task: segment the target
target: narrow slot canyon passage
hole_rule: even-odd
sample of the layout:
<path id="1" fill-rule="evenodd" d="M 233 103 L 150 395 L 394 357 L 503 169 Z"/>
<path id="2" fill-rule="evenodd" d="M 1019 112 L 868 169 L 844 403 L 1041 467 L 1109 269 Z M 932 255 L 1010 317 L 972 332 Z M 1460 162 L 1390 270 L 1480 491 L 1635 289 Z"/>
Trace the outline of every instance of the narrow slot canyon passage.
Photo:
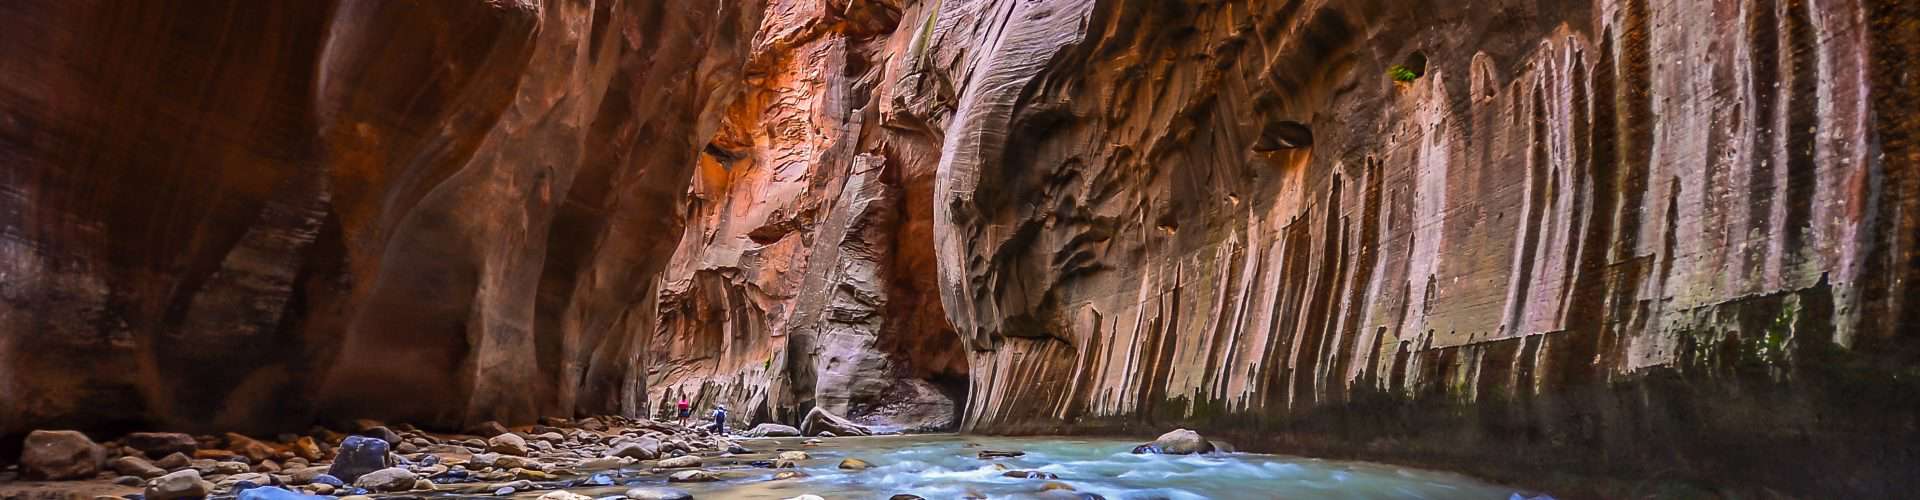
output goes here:
<path id="1" fill-rule="evenodd" d="M 1920 480 L 1920 118 L 1909 60 L 1920 60 L 1920 2 L 1892 0 L 207 0 L 193 1 L 0 0 L 0 500 L 826 499 L 1649 498 L 1905 498 Z"/>

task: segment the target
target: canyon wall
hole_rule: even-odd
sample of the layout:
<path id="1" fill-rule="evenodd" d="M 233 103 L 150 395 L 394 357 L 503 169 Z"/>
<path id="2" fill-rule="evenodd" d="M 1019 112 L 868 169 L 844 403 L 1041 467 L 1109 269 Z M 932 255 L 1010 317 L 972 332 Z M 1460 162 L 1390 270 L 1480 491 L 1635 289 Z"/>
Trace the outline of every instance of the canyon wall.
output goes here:
<path id="1" fill-rule="evenodd" d="M 1920 96 L 1904 61 L 1920 59 L 1920 5 L 1892 0 L 770 0 L 334 2 L 7 2 L 0 9 L 0 298 L 0 435 L 33 428 L 271 430 L 334 418 L 377 417 L 445 427 L 558 414 L 658 412 L 680 397 L 733 407 L 737 420 L 794 422 L 817 407 L 886 429 L 954 429 L 990 433 L 1150 433 L 1185 425 L 1250 449 L 1414 463 L 1608 496 L 1645 495 L 1638 480 L 1727 485 L 1809 496 L 1887 495 L 1919 486 L 1920 372 L 1914 282 L 1920 275 Z"/>
<path id="2" fill-rule="evenodd" d="M 644 344 L 654 325 L 655 276 L 665 266 L 684 215 L 680 208 L 692 167 L 738 90 L 762 6 L 733 0 L 405 2 L 344 1 L 159 3 L 98 1 L 18 1 L 0 7 L 0 270 L 0 435 L 45 427 L 264 432 L 304 428 L 313 421 L 372 416 L 447 428 L 488 419 L 530 423 L 536 416 L 639 412 L 644 402 Z"/>
<path id="3" fill-rule="evenodd" d="M 1563 471 L 1597 472 L 1580 486 L 1623 496 L 1638 486 L 1605 484 L 1604 477 L 1730 483 L 1807 495 L 1909 491 L 1916 480 L 1915 304 L 1916 205 L 1913 86 L 1900 60 L 1915 53 L 1915 7 L 1903 2 L 1790 0 L 1099 2 L 1065 1 L 940 2 L 937 14 L 909 20 L 925 41 L 898 63 L 894 107 L 936 123 L 943 143 L 931 202 L 943 310 L 969 349 L 971 388 L 963 428 L 989 433 L 1149 432 L 1187 425 L 1259 449 L 1425 463 L 1540 485 Z"/>
<path id="4" fill-rule="evenodd" d="M 745 93 L 724 116 L 722 128 L 702 156 L 690 189 L 688 226 L 663 281 L 660 327 L 651 347 L 653 407 L 664 413 L 682 396 L 703 408 L 724 403 L 745 420 L 796 423 L 815 406 L 882 430 L 952 430 L 958 427 L 958 400 L 967 383 L 965 352 L 941 313 L 932 270 L 931 192 L 939 145 L 927 134 L 895 129 L 878 114 L 898 66 L 885 64 L 903 52 L 909 35 L 895 30 L 910 7 L 895 1 L 777 0 L 770 2 L 750 61 Z"/>

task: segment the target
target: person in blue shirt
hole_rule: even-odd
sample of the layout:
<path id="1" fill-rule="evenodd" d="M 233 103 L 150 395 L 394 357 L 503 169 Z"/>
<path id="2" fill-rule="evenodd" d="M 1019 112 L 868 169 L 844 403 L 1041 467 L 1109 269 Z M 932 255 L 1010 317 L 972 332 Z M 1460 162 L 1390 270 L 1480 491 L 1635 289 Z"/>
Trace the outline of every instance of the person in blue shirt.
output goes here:
<path id="1" fill-rule="evenodd" d="M 716 405 L 713 415 L 714 421 L 714 431 L 718 434 L 723 435 L 727 435 L 726 424 L 726 419 L 728 412 L 724 405 Z"/>

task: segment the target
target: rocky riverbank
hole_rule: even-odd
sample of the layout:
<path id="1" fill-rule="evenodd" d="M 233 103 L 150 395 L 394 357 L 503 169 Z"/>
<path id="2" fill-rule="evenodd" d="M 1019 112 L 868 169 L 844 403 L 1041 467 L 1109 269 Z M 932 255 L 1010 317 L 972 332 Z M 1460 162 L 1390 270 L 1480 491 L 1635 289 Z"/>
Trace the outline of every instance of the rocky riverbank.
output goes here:
<path id="1" fill-rule="evenodd" d="M 459 433 L 433 433 L 404 424 L 389 425 L 371 420 L 356 421 L 348 433 L 317 427 L 303 435 L 285 434 L 269 439 L 229 433 L 220 436 L 141 432 L 98 443 L 77 431 L 36 431 L 28 437 L 19 464 L 0 473 L 0 498 L 121 498 L 129 500 L 172 500 L 206 497 L 234 497 L 252 500 L 286 500 L 312 496 L 417 495 L 430 493 L 518 496 L 550 489 L 550 500 L 574 499 L 560 489 L 577 486 L 609 486 L 629 476 L 661 475 L 671 482 L 719 481 L 725 474 L 703 470 L 706 465 L 777 466 L 794 452 L 750 449 L 729 436 L 671 423 L 613 417 L 595 417 L 576 420 L 543 419 L 540 425 L 511 427 L 488 421 Z M 634 498 L 691 498 L 671 488 L 637 488 L 628 495 Z"/>
<path id="2" fill-rule="evenodd" d="M 546 419 L 539 425 L 511 427 L 488 421 L 458 433 L 434 433 L 407 425 L 361 420 L 348 433 L 317 427 L 304 434 L 284 434 L 267 440 L 230 432 L 220 436 L 141 432 L 98 443 L 78 431 L 34 431 L 27 440 L 19 464 L 0 473 L 0 499 L 184 500 L 206 498 L 246 500 L 296 500 L 394 498 L 440 495 L 579 500 L 622 497 L 635 500 L 692 499 L 695 493 L 672 486 L 725 481 L 750 489 L 771 487 L 759 484 L 808 478 L 828 467 L 837 474 L 859 474 L 892 461 L 836 449 L 824 438 L 871 435 L 870 431 L 824 411 L 814 412 L 799 429 L 765 422 L 740 435 L 723 435 L 706 428 L 610 416 L 569 420 Z M 1094 499 L 1102 495 L 1077 491 L 1056 472 L 1007 462 L 1028 455 L 1022 450 L 986 447 L 970 442 L 953 451 L 998 477 L 1032 482 L 1044 497 Z M 1132 449 L 1132 454 L 1209 454 L 1231 448 L 1181 428 Z M 921 498 L 912 494 L 888 492 L 897 500 Z M 985 499 L 987 494 L 967 492 L 962 496 Z M 788 498 L 822 498 L 801 492 Z"/>

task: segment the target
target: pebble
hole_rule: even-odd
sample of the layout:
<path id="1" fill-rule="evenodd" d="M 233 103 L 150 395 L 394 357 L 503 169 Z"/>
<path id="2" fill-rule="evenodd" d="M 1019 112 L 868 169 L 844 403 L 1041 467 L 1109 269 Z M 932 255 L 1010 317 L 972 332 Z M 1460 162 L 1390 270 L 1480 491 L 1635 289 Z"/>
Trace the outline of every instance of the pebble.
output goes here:
<path id="1" fill-rule="evenodd" d="M 540 500 L 594 500 L 590 497 L 562 490 L 547 493 L 537 498 Z"/>

